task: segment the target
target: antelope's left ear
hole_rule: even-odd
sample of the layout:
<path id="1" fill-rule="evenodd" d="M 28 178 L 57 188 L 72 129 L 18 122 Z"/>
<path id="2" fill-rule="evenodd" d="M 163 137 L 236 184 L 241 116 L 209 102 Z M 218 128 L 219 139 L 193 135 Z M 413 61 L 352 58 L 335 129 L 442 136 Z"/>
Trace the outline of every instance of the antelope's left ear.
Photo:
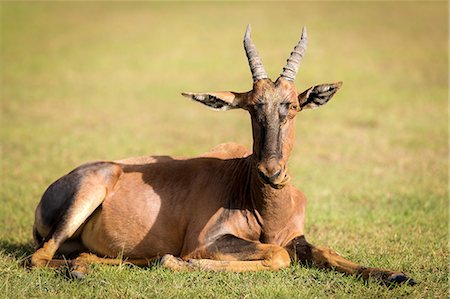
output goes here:
<path id="1" fill-rule="evenodd" d="M 299 103 L 300 107 L 300 110 L 309 109 L 314 109 L 328 102 L 337 91 L 342 85 L 342 82 L 336 82 L 338 83 L 325 84 L 317 85 L 310 88 L 305 91 L 298 96 Z"/>
<path id="2" fill-rule="evenodd" d="M 182 95 L 196 101 L 201 103 L 215 110 L 222 111 L 233 109 L 242 108 L 245 106 L 245 101 L 247 98 L 248 93 L 223 92 L 201 93 L 196 93 L 186 92 L 181 94 Z"/>

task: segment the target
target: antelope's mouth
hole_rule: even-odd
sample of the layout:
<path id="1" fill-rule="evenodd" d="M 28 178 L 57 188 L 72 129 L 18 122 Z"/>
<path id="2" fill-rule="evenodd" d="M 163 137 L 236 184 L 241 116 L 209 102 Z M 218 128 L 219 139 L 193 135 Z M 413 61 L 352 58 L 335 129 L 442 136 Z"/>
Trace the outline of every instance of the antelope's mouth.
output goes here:
<path id="1" fill-rule="evenodd" d="M 287 173 L 287 171 L 284 171 L 283 173 L 278 176 L 274 179 L 272 179 L 260 172 L 259 175 L 260 180 L 265 184 L 267 184 L 271 186 L 272 188 L 277 189 L 281 189 L 290 181 L 290 177 Z"/>
<path id="2" fill-rule="evenodd" d="M 277 183 L 273 183 L 269 184 L 274 188 L 277 189 L 281 189 L 286 185 L 287 185 L 290 180 L 290 176 L 286 173 L 285 173 L 283 178 L 282 178 L 281 182 Z"/>

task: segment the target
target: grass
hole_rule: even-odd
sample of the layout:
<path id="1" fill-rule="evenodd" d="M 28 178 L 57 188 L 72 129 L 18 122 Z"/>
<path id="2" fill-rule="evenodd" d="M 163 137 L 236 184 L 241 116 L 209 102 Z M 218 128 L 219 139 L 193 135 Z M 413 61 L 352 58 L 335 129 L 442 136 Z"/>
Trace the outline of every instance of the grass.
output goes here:
<path id="1" fill-rule="evenodd" d="M 448 297 L 448 56 L 448 4 L 444 2 L 198 3 L 151 3 L 1 2 L 1 88 L 0 297 L 13 298 L 85 298 L 98 297 L 147 298 L 151 297 L 170 298 L 199 297 L 204 298 L 328 298 L 393 298 L 400 297 L 421 298 Z M 112 159 L 149 154 L 196 155 L 222 142 L 235 141 L 251 146 L 250 122 L 245 111 L 216 113 L 180 97 L 181 91 L 225 90 L 244 91 L 251 88 L 251 77 L 242 47 L 242 38 L 247 22 L 252 24 L 253 36 L 269 74 L 275 79 L 306 23 L 311 41 L 297 81 L 298 90 L 303 90 L 314 84 L 343 80 L 344 87 L 328 105 L 316 111 L 305 111 L 298 116 L 296 146 L 290 162 L 290 172 L 294 182 L 309 198 L 306 223 L 307 238 L 315 244 L 326 245 L 363 264 L 405 271 L 418 281 L 417 286 L 389 289 L 374 282 L 364 283 L 354 278 L 297 265 L 279 272 L 249 273 L 176 273 L 156 268 L 95 266 L 84 282 L 68 280 L 63 273 L 45 269 L 28 271 L 20 266 L 20 261 L 33 252 L 31 232 L 34 209 L 43 191 L 51 182 L 85 161 Z"/>

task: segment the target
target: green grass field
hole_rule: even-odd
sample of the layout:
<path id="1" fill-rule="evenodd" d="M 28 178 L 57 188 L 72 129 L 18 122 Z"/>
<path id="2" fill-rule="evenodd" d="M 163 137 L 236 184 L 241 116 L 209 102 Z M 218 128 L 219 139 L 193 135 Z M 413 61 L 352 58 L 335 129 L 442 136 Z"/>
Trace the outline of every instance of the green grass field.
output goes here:
<path id="1" fill-rule="evenodd" d="M 27 3 L 1 2 L 1 113 L 0 268 L 0 298 L 189 298 L 399 298 L 448 298 L 448 72 L 448 4 L 444 2 L 196 3 Z M 331 102 L 321 109 L 303 112 L 298 116 L 296 146 L 290 161 L 290 173 L 294 182 L 308 197 L 306 236 L 314 244 L 330 246 L 347 257 L 362 264 L 405 271 L 419 283 L 413 287 L 403 286 L 391 289 L 372 281 L 368 283 L 336 273 L 296 265 L 278 272 L 236 274 L 203 272 L 178 273 L 156 268 L 94 266 L 85 281 L 71 281 L 62 272 L 47 269 L 27 270 L 19 264 L 33 252 L 31 231 L 35 208 L 45 188 L 56 179 L 86 161 L 115 159 L 148 154 L 197 155 L 222 142 L 235 141 L 251 147 L 250 117 L 244 111 L 218 112 L 211 111 L 180 96 L 181 91 L 245 91 L 251 89 L 251 77 L 242 45 L 243 33 L 248 22 L 253 26 L 253 37 L 267 70 L 274 80 L 278 76 L 304 25 L 308 25 L 309 47 L 296 82 L 300 92 L 314 84 L 343 80 L 345 84 Z"/>

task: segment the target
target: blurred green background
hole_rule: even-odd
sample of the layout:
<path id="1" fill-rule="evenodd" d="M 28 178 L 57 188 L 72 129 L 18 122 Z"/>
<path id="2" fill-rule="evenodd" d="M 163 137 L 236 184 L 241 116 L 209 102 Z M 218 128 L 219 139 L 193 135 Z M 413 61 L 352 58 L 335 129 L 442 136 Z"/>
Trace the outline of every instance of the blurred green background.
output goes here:
<path id="1" fill-rule="evenodd" d="M 0 293 L 10 297 L 243 297 L 250 298 L 273 297 L 447 297 L 448 253 L 448 3 L 437 2 L 326 2 L 228 3 L 56 2 L 1 2 L 1 90 Z M 197 155 L 222 142 L 233 141 L 252 147 L 249 117 L 245 111 L 215 112 L 180 97 L 181 91 L 248 91 L 252 83 L 242 44 L 243 34 L 248 23 L 252 24 L 252 35 L 269 75 L 275 80 L 298 39 L 303 25 L 308 26 L 309 46 L 296 81 L 299 91 L 320 83 L 344 80 L 344 86 L 328 105 L 318 110 L 298 114 L 296 144 L 290 162 L 290 171 L 294 183 L 309 197 L 306 230 L 308 239 L 314 243 L 333 247 L 346 256 L 363 264 L 406 271 L 420 283 L 413 288 L 403 287 L 390 290 L 375 283 L 365 284 L 355 278 L 298 266 L 279 272 L 237 274 L 231 273 L 172 273 L 165 270 L 98 266 L 84 282 L 69 282 L 53 270 L 24 270 L 18 263 L 32 252 L 31 231 L 35 207 L 46 187 L 57 178 L 85 161 L 114 159 L 150 154 Z"/>

